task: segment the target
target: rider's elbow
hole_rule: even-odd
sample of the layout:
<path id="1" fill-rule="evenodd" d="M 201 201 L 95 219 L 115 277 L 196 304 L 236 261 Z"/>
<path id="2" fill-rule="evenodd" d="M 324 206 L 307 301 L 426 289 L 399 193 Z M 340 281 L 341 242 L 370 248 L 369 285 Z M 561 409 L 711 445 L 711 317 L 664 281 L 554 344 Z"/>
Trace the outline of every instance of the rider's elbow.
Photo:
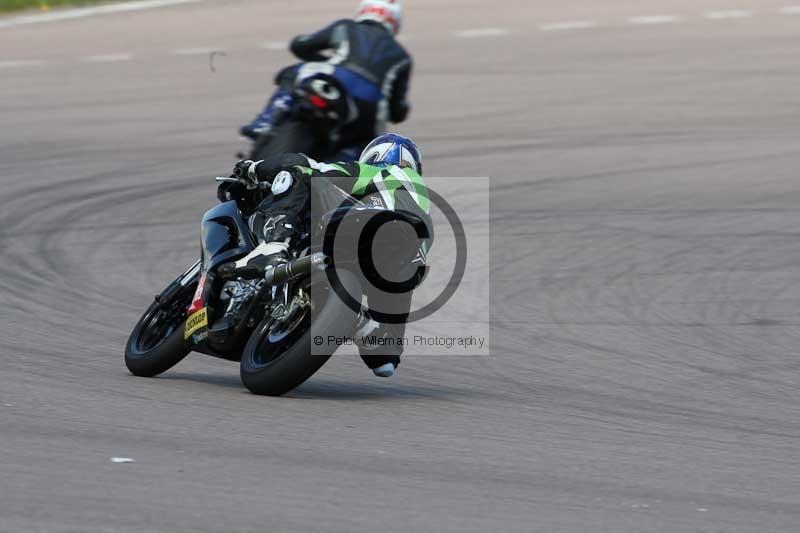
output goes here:
<path id="1" fill-rule="evenodd" d="M 393 123 L 401 123 L 405 121 L 410 113 L 411 106 L 406 102 L 402 102 L 392 107 L 390 119 Z"/>

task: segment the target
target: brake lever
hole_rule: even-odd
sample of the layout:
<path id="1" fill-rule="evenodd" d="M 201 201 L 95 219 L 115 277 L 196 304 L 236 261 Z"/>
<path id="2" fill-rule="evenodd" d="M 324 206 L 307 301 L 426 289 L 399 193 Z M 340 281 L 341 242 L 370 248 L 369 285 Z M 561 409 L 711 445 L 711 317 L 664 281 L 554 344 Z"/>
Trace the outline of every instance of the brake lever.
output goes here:
<path id="1" fill-rule="evenodd" d="M 230 177 L 217 177 L 214 179 L 218 182 L 231 183 L 236 183 L 240 184 L 244 186 L 249 190 L 255 190 L 259 189 L 263 191 L 269 190 L 271 187 L 271 183 L 265 181 L 256 183 L 255 188 L 249 188 L 241 179 Z"/>

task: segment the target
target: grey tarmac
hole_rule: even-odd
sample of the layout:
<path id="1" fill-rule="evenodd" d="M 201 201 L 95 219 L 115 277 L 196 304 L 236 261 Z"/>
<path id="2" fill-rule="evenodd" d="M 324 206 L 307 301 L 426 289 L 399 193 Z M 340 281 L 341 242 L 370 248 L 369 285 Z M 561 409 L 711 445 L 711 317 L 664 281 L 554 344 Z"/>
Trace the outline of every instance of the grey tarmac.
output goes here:
<path id="1" fill-rule="evenodd" d="M 155 293 L 197 258 L 200 216 L 215 201 L 213 177 L 230 170 L 240 144 L 234 132 L 265 102 L 274 72 L 291 59 L 273 44 L 352 12 L 356 1 L 307 2 L 226 0 L 0 29 L 0 467 L 0 531 L 7 532 L 474 532 L 793 532 L 800 521 L 800 317 L 800 98 L 800 20 L 775 1 L 510 0 L 501 4 L 472 0 L 407 2 L 406 43 L 417 58 L 411 121 L 397 129 L 414 137 L 425 153 L 427 174 L 492 177 L 492 355 L 477 357 L 408 357 L 392 380 L 376 380 L 356 356 L 336 357 L 305 385 L 283 398 L 253 397 L 240 385 L 237 365 L 195 354 L 156 380 L 133 378 L 121 358 L 128 333 Z M 703 16 L 705 12 L 753 9 L 752 16 Z M 657 23 L 628 23 L 628 19 L 673 14 Z M 209 69 L 209 50 L 224 51 Z"/>

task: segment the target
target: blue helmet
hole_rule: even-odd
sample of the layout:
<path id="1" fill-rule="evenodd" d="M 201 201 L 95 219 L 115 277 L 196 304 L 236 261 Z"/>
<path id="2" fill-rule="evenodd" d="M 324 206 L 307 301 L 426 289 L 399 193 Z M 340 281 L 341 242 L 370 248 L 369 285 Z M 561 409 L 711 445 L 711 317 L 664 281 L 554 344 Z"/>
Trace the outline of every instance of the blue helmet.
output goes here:
<path id="1" fill-rule="evenodd" d="M 419 150 L 414 142 L 409 138 L 396 134 L 386 134 L 378 137 L 368 144 L 360 156 L 359 161 L 361 163 L 378 166 L 382 166 L 395 165 L 402 168 L 411 168 L 422 175 L 422 159 Z"/>

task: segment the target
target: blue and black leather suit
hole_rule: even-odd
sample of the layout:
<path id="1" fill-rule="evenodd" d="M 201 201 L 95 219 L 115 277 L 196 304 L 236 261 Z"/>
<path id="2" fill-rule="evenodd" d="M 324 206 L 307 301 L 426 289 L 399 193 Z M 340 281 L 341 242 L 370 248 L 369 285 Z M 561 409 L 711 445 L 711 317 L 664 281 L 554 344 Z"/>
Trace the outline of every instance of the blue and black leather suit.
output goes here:
<path id="1" fill-rule="evenodd" d="M 278 89 L 261 116 L 273 126 L 278 119 L 280 110 L 291 106 L 291 91 L 305 63 L 324 62 L 333 67 L 333 75 L 345 88 L 356 104 L 357 116 L 342 129 L 340 145 L 360 150 L 376 136 L 384 132 L 387 122 L 400 123 L 407 118 L 410 108 L 407 98 L 412 68 L 412 58 L 383 25 L 370 21 L 357 22 L 349 19 L 341 19 L 315 33 L 298 36 L 291 42 L 290 49 L 303 62 L 283 69 L 276 78 Z"/>

